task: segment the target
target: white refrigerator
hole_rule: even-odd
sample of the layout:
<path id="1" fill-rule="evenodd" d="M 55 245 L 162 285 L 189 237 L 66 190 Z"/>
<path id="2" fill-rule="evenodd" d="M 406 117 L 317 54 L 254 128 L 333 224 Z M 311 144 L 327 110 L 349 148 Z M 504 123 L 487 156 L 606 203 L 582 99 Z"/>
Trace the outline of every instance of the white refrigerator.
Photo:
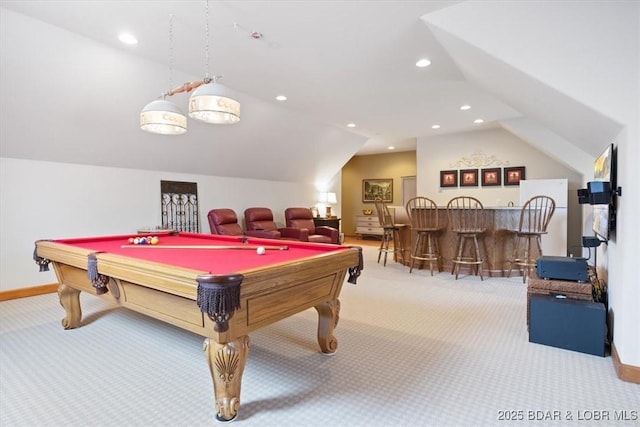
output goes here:
<path id="1" fill-rule="evenodd" d="M 526 180 L 520 181 L 520 206 L 524 205 L 529 198 L 539 195 L 545 195 L 553 198 L 556 204 L 555 211 L 551 219 L 547 229 L 548 234 L 542 236 L 542 249 L 544 255 L 553 256 L 567 256 L 568 252 L 567 214 L 568 204 L 568 179 L 540 179 L 538 180 Z"/>

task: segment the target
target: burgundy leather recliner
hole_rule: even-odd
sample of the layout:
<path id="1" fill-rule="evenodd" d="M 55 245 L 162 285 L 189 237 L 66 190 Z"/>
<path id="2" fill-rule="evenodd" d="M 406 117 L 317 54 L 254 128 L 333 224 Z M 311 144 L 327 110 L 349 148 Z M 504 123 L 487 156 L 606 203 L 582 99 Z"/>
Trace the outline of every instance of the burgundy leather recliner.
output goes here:
<path id="1" fill-rule="evenodd" d="M 263 207 L 254 207 L 245 209 L 244 213 L 246 233 L 247 236 L 264 238 L 279 239 L 302 240 L 306 241 L 306 234 L 301 235 L 297 229 L 287 228 L 278 228 L 273 218 L 273 214 L 271 209 Z"/>
<path id="2" fill-rule="evenodd" d="M 328 226 L 315 226 L 311 209 L 299 207 L 292 207 L 285 210 L 285 218 L 287 227 L 289 227 L 300 230 L 307 230 L 307 241 L 311 242 L 320 243 L 339 244 L 339 230 Z"/>
<path id="3" fill-rule="evenodd" d="M 212 234 L 239 236 L 245 235 L 238 221 L 236 213 L 232 209 L 224 208 L 210 210 L 207 215 L 210 228 Z"/>

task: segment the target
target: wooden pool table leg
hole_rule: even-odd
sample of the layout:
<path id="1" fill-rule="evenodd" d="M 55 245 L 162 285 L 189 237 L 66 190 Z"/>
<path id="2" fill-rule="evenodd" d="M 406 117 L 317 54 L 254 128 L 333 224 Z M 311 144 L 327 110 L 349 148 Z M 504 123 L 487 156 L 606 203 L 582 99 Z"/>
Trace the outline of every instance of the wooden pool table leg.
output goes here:
<path id="1" fill-rule="evenodd" d="M 326 301 L 316 306 L 315 307 L 319 316 L 318 331 L 318 342 L 321 349 L 322 353 L 329 354 L 336 353 L 338 342 L 333 333 L 333 332 L 337 325 L 339 319 L 340 301 L 337 299 L 335 300 Z"/>
<path id="2" fill-rule="evenodd" d="M 218 343 L 210 338 L 204 339 L 203 348 L 210 370 L 213 382 L 216 405 L 216 418 L 220 421 L 231 421 L 236 418 L 240 404 L 241 381 L 248 354 L 249 346 L 249 337 L 245 335 L 233 341 L 223 344 Z"/>
<path id="3" fill-rule="evenodd" d="M 81 291 L 63 284 L 58 287 L 59 302 L 66 311 L 66 316 L 62 321 L 62 326 L 66 329 L 72 329 L 80 326 L 81 319 L 82 315 L 80 303 L 80 293 Z"/>

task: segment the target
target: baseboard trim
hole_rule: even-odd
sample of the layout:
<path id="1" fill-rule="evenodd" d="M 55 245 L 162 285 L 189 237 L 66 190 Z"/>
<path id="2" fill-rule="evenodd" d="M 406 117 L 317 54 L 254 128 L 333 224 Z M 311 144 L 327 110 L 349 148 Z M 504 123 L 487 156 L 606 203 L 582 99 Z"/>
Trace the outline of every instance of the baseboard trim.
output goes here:
<path id="1" fill-rule="evenodd" d="M 611 347 L 611 354 L 613 362 L 618 378 L 621 380 L 638 384 L 640 384 L 640 367 L 636 366 L 623 364 L 620 359 L 616 348 L 614 343 Z"/>
<path id="2" fill-rule="evenodd" d="M 31 287 L 4 291 L 0 291 L 0 301 L 5 301 L 14 299 L 34 296 L 57 292 L 58 284 L 56 283 L 54 284 L 50 284 Z"/>

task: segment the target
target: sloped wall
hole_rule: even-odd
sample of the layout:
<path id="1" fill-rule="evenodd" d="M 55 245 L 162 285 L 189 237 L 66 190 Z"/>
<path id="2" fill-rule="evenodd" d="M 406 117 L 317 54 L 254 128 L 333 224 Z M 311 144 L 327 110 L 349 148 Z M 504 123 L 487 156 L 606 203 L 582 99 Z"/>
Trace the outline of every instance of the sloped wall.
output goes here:
<path id="1" fill-rule="evenodd" d="M 135 233 L 138 228 L 157 225 L 161 222 L 160 209 L 160 180 L 196 182 L 198 186 L 199 206 L 199 220 L 202 233 L 210 232 L 206 216 L 210 208 L 233 208 L 241 219 L 246 207 L 261 206 L 272 208 L 277 224 L 284 225 L 284 208 L 291 206 L 313 206 L 317 192 L 314 187 L 303 184 L 156 171 L 150 171 L 14 159 L 0 158 L 0 256 L 0 291 L 56 282 L 53 272 L 39 273 L 32 257 L 35 240 L 42 239 Z"/>

